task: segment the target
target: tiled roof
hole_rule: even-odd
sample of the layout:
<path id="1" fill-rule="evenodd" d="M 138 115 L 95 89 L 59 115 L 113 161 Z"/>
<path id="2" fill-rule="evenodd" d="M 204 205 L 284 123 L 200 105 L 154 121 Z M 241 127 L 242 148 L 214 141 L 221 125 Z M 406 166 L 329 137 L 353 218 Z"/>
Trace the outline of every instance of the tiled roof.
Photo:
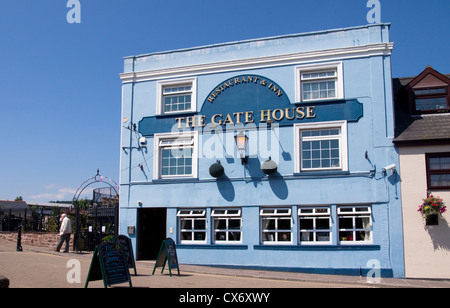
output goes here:
<path id="1" fill-rule="evenodd" d="M 395 137 L 394 141 L 398 146 L 410 144 L 427 144 L 445 143 L 450 144 L 450 113 L 419 115 L 411 115 L 409 105 L 408 94 L 405 87 L 417 77 L 407 77 L 405 78 L 393 78 L 393 86 L 395 110 Z M 443 75 L 449 78 L 450 78 L 450 75 Z"/>
<path id="2" fill-rule="evenodd" d="M 405 128 L 401 134 L 395 138 L 394 142 L 398 143 L 402 143 L 406 142 L 410 143 L 415 142 L 431 142 L 446 141 L 450 142 L 450 114 L 436 114 L 432 115 L 426 115 L 415 117 L 417 118 L 412 117 L 412 120 L 409 126 Z"/>

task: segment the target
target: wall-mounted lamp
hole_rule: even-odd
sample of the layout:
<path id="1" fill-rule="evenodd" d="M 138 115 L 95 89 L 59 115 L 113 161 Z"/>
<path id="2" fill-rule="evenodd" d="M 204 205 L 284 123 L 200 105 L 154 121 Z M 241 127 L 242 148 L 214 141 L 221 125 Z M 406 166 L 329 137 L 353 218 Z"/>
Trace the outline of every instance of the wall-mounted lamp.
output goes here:
<path id="1" fill-rule="evenodd" d="M 246 156 L 246 150 L 248 142 L 248 138 L 243 131 L 240 131 L 235 137 L 236 147 L 237 145 L 237 150 L 240 155 L 242 165 L 243 165 L 247 164 L 248 160 L 248 156 Z"/>

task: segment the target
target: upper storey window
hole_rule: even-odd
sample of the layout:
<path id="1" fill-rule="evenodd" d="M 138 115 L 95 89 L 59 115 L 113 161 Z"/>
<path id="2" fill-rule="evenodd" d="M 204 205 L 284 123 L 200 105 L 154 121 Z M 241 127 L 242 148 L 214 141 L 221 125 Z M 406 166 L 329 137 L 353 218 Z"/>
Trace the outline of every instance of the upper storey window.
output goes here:
<path id="1" fill-rule="evenodd" d="M 332 62 L 334 63 L 308 65 L 304 65 L 296 67 L 296 102 L 304 102 L 325 100 L 336 99 L 340 99 L 344 98 L 343 91 L 343 85 L 342 62 Z"/>
<path id="2" fill-rule="evenodd" d="M 157 115 L 180 113 L 185 112 L 196 112 L 196 78 L 187 78 L 189 79 L 184 79 L 165 81 L 161 81 L 157 83 Z"/>
<path id="3" fill-rule="evenodd" d="M 318 71 L 306 72 L 301 74 L 302 90 L 302 100 L 304 101 L 333 98 L 336 98 L 336 86 L 337 80 L 336 76 L 337 74 L 336 70 L 329 70 L 325 71 Z"/>
<path id="4" fill-rule="evenodd" d="M 449 111 L 449 102 L 448 87 L 441 87 L 443 88 L 438 88 L 416 89 L 414 90 L 415 102 L 415 110 L 418 112 Z"/>
<path id="5" fill-rule="evenodd" d="M 450 94 L 449 96 L 450 79 L 431 68 L 429 65 L 424 71 L 407 85 L 409 91 L 410 105 L 412 113 L 435 113 L 450 112 Z"/>

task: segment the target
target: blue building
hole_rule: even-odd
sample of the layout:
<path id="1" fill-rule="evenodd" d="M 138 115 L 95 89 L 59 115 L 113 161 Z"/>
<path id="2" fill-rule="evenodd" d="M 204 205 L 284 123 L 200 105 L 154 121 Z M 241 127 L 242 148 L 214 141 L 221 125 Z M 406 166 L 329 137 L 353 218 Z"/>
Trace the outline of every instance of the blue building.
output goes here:
<path id="1" fill-rule="evenodd" d="M 379 269 L 382 276 L 404 277 L 402 218 L 397 152 L 393 145 L 394 129 L 391 65 L 392 44 L 389 39 L 389 23 L 250 40 L 126 57 L 121 78 L 123 84 L 120 183 L 120 232 L 131 237 L 137 259 L 156 259 L 163 238 L 170 237 L 176 241 L 179 263 L 344 274 L 364 274 L 373 269 Z"/>

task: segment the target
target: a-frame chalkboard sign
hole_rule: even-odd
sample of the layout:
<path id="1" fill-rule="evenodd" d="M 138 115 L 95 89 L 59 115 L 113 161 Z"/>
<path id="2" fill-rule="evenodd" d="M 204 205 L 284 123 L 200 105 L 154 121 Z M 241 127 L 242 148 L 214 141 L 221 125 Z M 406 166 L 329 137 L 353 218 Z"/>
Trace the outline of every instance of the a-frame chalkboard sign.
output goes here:
<path id="1" fill-rule="evenodd" d="M 124 235 L 118 235 L 113 238 L 113 242 L 117 243 L 121 245 L 127 260 L 128 269 L 129 268 L 134 268 L 134 274 L 136 277 L 137 273 L 135 261 L 134 255 L 132 247 L 132 243 L 130 238 Z"/>
<path id="2" fill-rule="evenodd" d="M 120 244 L 113 242 L 105 242 L 95 247 L 90 267 L 85 286 L 87 288 L 89 281 L 103 280 L 104 286 L 105 287 L 126 282 L 132 287 L 131 279 L 129 273 L 126 257 Z"/>
<path id="3" fill-rule="evenodd" d="M 162 267 L 161 273 L 163 273 L 165 266 L 165 265 L 167 261 L 170 276 L 172 276 L 172 269 L 177 269 L 178 273 L 178 275 L 180 275 L 180 271 L 176 252 L 175 242 L 170 238 L 166 238 L 162 243 L 156 262 L 154 268 L 152 275 L 154 275 L 155 271 L 157 267 Z"/>

